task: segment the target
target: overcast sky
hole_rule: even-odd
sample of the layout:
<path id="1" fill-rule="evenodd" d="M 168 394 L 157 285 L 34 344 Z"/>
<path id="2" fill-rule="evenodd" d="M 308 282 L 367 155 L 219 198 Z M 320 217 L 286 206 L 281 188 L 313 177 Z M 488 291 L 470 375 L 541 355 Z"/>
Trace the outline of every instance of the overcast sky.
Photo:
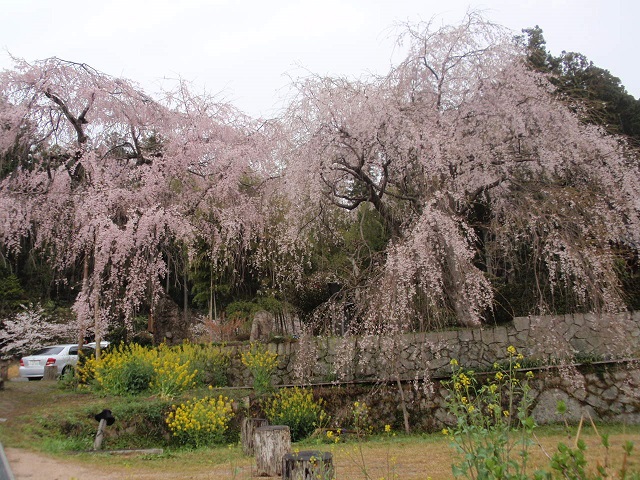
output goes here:
<path id="1" fill-rule="evenodd" d="M 360 76 L 368 73 L 386 73 L 393 58 L 396 31 L 393 26 L 405 21 L 428 20 L 435 16 L 440 23 L 458 23 L 469 8 L 483 10 L 486 17 L 517 32 L 524 28 L 538 25 L 543 29 L 548 49 L 556 56 L 563 50 L 582 52 L 598 66 L 606 69 L 621 79 L 630 94 L 640 98 L 640 64 L 637 50 L 640 46 L 640 0 L 324 0 L 320 1 L 294 0 L 152 0 L 0 0 L 0 69 L 11 68 L 12 63 L 7 52 L 30 61 L 53 56 L 86 63 L 103 72 L 137 81 L 149 93 L 157 91 L 163 78 L 183 78 L 192 82 L 197 89 L 218 95 L 252 116 L 271 116 L 277 112 L 291 80 L 309 73 Z"/>

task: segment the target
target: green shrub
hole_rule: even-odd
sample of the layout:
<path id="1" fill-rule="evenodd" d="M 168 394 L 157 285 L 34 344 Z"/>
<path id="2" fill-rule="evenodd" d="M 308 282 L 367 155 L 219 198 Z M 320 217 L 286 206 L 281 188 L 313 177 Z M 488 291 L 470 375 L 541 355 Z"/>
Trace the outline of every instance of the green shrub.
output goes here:
<path id="1" fill-rule="evenodd" d="M 139 397 L 124 399 L 112 405 L 111 409 L 116 421 L 112 426 L 108 427 L 113 437 L 104 439 L 109 448 L 120 448 L 124 449 L 139 448 L 151 448 L 166 445 L 167 427 L 165 421 L 166 414 L 171 408 L 171 402 L 167 399 Z"/>
<path id="2" fill-rule="evenodd" d="M 124 449 L 161 447 L 166 445 L 167 427 L 165 421 L 166 413 L 172 408 L 169 401 L 156 398 L 128 398 L 124 399 L 110 398 L 108 403 L 103 399 L 90 399 L 88 404 L 78 407 L 72 405 L 53 409 L 38 416 L 33 433 L 45 440 L 50 451 L 80 450 L 91 450 L 98 424 L 93 417 L 106 407 L 111 410 L 116 421 L 106 429 L 103 447 L 107 449 Z"/>
<path id="3" fill-rule="evenodd" d="M 311 390 L 295 387 L 290 389 L 282 389 L 270 398 L 265 399 L 262 403 L 262 407 L 268 420 L 272 424 L 289 426 L 291 433 L 292 440 L 297 441 L 306 438 L 316 429 L 327 423 L 328 418 L 323 408 L 323 400 L 314 401 L 313 394 Z"/>

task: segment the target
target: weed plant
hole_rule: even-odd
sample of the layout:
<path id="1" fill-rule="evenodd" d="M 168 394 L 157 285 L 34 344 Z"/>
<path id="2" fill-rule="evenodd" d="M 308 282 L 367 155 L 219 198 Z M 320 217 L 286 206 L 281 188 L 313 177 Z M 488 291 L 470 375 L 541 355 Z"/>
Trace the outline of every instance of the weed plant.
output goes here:
<path id="1" fill-rule="evenodd" d="M 531 403 L 530 388 L 527 380 L 533 377 L 533 373 L 527 372 L 522 379 L 517 377 L 524 357 L 511 345 L 507 350 L 509 360 L 506 368 L 494 363 L 495 374 L 482 384 L 477 379 L 474 371 L 462 369 L 455 359 L 451 361 L 452 377 L 445 385 L 449 391 L 447 399 L 447 408 L 456 420 L 455 425 L 444 429 L 443 433 L 449 436 L 455 449 L 460 455 L 460 461 L 451 465 L 454 476 L 475 479 L 500 478 L 526 478 L 531 438 L 531 434 L 536 425 L 529 413 Z"/>
<path id="2" fill-rule="evenodd" d="M 370 410 L 368 406 L 365 402 L 355 401 L 352 406 L 352 427 L 358 437 L 370 435 L 373 433 L 373 428 L 370 416 Z"/>
<path id="3" fill-rule="evenodd" d="M 534 431 L 538 427 L 530 413 L 532 400 L 529 382 L 535 375 L 530 371 L 524 372 L 520 369 L 524 358 L 513 346 L 509 346 L 507 352 L 509 360 L 504 366 L 494 364 L 495 373 L 481 383 L 473 370 L 464 370 L 455 359 L 451 361 L 452 379 L 444 384 L 448 388 L 447 409 L 455 419 L 455 424 L 442 430 L 449 437 L 454 448 L 459 455 L 457 460 L 452 463 L 452 473 L 457 479 L 462 477 L 475 480 L 496 479 L 525 479 L 548 480 L 558 478 L 573 480 L 616 478 L 639 480 L 640 474 L 628 472 L 628 461 L 633 449 L 633 442 L 625 442 L 622 464 L 617 470 L 606 463 L 589 466 L 586 450 L 586 444 L 580 437 L 582 420 L 572 447 L 560 441 L 554 455 L 545 454 L 549 460 L 549 464 L 532 472 L 529 463 L 532 445 L 538 444 Z M 590 421 L 608 454 L 608 435 L 598 435 L 595 424 Z M 566 413 L 566 406 L 559 402 L 558 413 Z M 565 423 L 568 436 L 570 427 Z"/>

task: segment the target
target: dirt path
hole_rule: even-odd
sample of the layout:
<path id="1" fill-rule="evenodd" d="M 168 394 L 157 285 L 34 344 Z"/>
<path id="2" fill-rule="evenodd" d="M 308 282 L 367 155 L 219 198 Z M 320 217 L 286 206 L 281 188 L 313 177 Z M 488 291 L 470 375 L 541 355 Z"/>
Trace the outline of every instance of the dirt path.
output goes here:
<path id="1" fill-rule="evenodd" d="M 234 480 L 269 479 L 252 475 L 253 463 L 250 458 L 239 465 L 212 465 L 208 467 L 201 466 L 196 470 L 186 465 L 180 474 L 173 468 L 166 471 L 141 467 L 136 468 L 117 466 L 104 467 L 84 464 L 70 456 L 69 460 L 15 448 L 6 448 L 5 452 L 14 474 L 16 480 L 187 480 Z M 397 457 L 386 459 L 384 451 L 376 449 L 376 454 L 367 464 L 368 475 L 363 473 L 362 467 L 359 463 L 358 452 L 349 447 L 336 450 L 334 458 L 337 478 L 345 480 L 367 478 L 400 478 L 404 480 L 451 479 L 449 462 L 447 458 L 424 455 L 417 457 L 413 451 L 401 452 Z M 366 451 L 367 457 L 372 458 Z"/>
<path id="2" fill-rule="evenodd" d="M 51 480 L 89 479 L 98 480 L 118 479 L 125 478 L 118 475 L 114 476 L 109 473 L 103 474 L 95 469 L 67 462 L 37 454 L 23 449 L 11 448 L 6 448 L 5 452 L 14 476 L 16 480 L 29 479 L 42 480 L 46 479 Z"/>
<path id="3" fill-rule="evenodd" d="M 5 448 L 6 456 L 16 480 L 150 480 L 154 479 L 191 480 L 225 480 L 235 478 L 240 479 L 251 478 L 251 465 L 238 466 L 233 473 L 228 466 L 219 466 L 199 472 L 191 472 L 178 476 L 173 472 L 144 471 L 129 469 L 122 467 L 104 467 L 89 465 L 85 465 L 71 459 L 67 460 L 52 457 L 22 449 L 14 448 Z"/>

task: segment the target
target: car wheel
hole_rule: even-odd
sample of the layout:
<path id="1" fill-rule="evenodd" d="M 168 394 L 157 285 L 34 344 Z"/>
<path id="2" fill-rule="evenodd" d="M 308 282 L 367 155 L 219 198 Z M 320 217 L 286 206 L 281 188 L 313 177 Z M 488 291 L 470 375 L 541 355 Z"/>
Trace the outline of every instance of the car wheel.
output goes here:
<path id="1" fill-rule="evenodd" d="M 66 377 L 69 376 L 73 376 L 74 372 L 74 370 L 73 366 L 69 365 L 68 365 L 63 368 L 60 378 Z"/>

